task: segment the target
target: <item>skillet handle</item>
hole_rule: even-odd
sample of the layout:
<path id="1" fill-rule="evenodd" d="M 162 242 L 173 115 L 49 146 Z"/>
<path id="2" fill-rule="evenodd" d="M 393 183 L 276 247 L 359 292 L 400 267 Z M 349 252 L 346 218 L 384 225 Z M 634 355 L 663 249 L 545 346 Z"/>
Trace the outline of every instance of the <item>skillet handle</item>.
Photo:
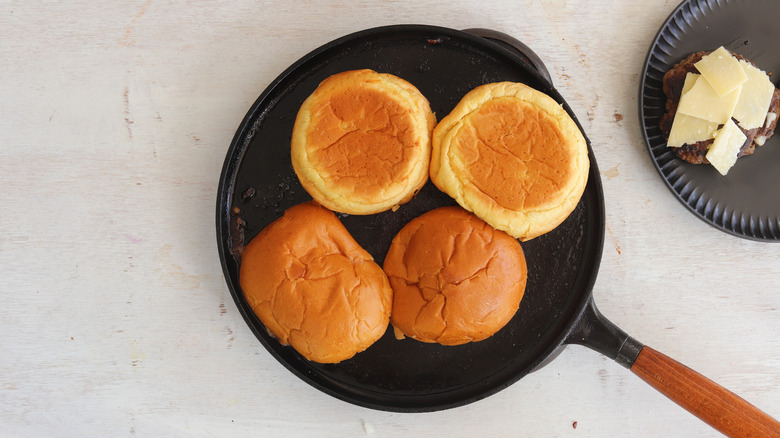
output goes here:
<path id="1" fill-rule="evenodd" d="M 717 430 L 729 437 L 780 437 L 780 423 L 765 413 L 735 394 L 698 373 L 648 346 L 644 346 L 631 367 L 631 371 L 655 389 Z"/>
<path id="2" fill-rule="evenodd" d="M 632 338 L 601 314 L 591 296 L 566 339 L 564 343 L 584 345 L 599 352 L 623 365 L 655 389 L 717 430 L 728 436 L 735 437 L 780 437 L 780 423 L 740 397 L 698 373 Z"/>

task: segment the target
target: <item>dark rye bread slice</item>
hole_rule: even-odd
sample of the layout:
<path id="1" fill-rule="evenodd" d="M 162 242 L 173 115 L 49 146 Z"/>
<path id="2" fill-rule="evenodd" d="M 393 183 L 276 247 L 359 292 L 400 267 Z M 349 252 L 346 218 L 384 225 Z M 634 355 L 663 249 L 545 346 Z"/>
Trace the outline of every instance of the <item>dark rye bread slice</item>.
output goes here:
<path id="1" fill-rule="evenodd" d="M 664 75 L 663 82 L 663 90 L 667 98 L 666 105 L 666 112 L 659 121 L 659 126 L 665 138 L 668 139 L 681 95 L 686 75 L 690 73 L 699 73 L 694 64 L 710 52 L 706 51 L 700 51 L 692 54 L 677 64 Z M 675 149 L 676 154 L 682 159 L 694 164 L 709 163 L 705 156 L 714 139 L 709 139 L 691 144 L 685 144 Z M 752 154 L 757 144 L 755 140 L 759 139 L 760 143 L 772 136 L 778 121 L 778 116 L 768 126 L 747 130 L 740 128 L 747 137 L 739 152 L 738 157 Z M 776 88 L 770 104 L 769 112 L 780 114 L 780 91 Z M 737 59 L 745 61 L 755 66 L 752 62 L 737 54 L 732 53 Z"/>

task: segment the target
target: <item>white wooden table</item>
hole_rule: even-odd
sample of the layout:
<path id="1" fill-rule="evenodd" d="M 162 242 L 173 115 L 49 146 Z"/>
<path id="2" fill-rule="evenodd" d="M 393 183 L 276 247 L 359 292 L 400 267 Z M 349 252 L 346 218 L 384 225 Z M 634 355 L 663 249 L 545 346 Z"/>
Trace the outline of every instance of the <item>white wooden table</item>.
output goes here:
<path id="1" fill-rule="evenodd" d="M 487 27 L 513 35 L 534 49 L 548 65 L 558 89 L 578 115 L 592 143 L 602 174 L 607 207 L 605 251 L 594 294 L 601 311 L 633 336 L 728 387 L 771 415 L 780 418 L 780 245 L 734 238 L 693 217 L 669 192 L 654 169 L 641 138 L 637 113 L 638 80 L 650 41 L 678 1 L 622 2 L 518 0 L 341 2 L 336 1 L 122 2 L 32 2 L 0 1 L 0 293 L 0 436 L 216 436 L 346 437 L 350 436 L 693 437 L 719 435 L 617 364 L 583 347 L 570 346 L 552 363 L 492 397 L 461 408 L 426 414 L 387 413 L 353 406 L 319 392 L 288 372 L 255 339 L 234 305 L 222 275 L 216 247 L 214 215 L 217 181 L 229 142 L 250 104 L 282 70 L 312 49 L 352 31 L 388 24 L 419 23 L 457 28 Z"/>

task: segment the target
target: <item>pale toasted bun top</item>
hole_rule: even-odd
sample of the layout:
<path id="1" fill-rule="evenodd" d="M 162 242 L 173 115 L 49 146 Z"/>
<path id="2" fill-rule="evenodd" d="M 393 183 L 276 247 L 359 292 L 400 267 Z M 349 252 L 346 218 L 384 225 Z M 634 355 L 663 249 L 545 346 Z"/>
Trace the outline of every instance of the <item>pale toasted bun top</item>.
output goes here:
<path id="1" fill-rule="evenodd" d="M 390 280 L 394 293 L 391 324 L 405 335 L 424 342 L 434 342 L 446 345 L 453 345 L 482 340 L 494 334 L 508 323 L 517 311 L 525 290 L 527 275 L 525 258 L 519 242 L 504 232 L 494 229 L 472 214 L 459 207 L 443 207 L 431 211 L 411 221 L 395 236 L 385 259 L 383 267 Z"/>
<path id="2" fill-rule="evenodd" d="M 428 101 L 413 85 L 398 77 L 369 70 L 354 70 L 327 77 L 303 103 L 297 115 L 292 135 L 291 154 L 293 167 L 302 185 L 317 202 L 332 210 L 352 214 L 372 214 L 387 210 L 409 201 L 427 180 L 430 160 L 431 136 L 435 120 Z"/>
<path id="3" fill-rule="evenodd" d="M 325 363 L 335 363 L 349 358 L 367 348 L 382 336 L 387 329 L 391 307 L 392 291 L 384 272 L 373 260 L 370 254 L 360 247 L 333 213 L 313 202 L 293 206 L 285 212 L 284 216 L 270 224 L 249 242 L 242 254 L 239 279 L 246 300 L 268 331 L 284 345 L 288 344 L 309 360 Z"/>
<path id="4" fill-rule="evenodd" d="M 430 172 L 431 179 L 440 189 L 450 195 L 462 206 L 495 227 L 521 240 L 527 240 L 553 230 L 573 211 L 583 192 L 587 182 L 589 167 L 587 144 L 576 124 L 564 109 L 549 96 L 520 83 L 503 82 L 483 85 L 466 94 L 452 112 L 436 126 L 433 136 L 433 149 Z"/>

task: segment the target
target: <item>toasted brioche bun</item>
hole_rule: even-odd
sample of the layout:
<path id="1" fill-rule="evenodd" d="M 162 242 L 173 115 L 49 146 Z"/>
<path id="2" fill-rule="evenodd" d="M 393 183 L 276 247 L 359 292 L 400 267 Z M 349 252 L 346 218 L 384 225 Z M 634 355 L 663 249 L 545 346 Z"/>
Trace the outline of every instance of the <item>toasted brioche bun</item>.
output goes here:
<path id="1" fill-rule="evenodd" d="M 409 201 L 427 180 L 430 160 L 431 134 L 436 121 L 428 101 L 413 85 L 398 77 L 369 70 L 354 70 L 327 77 L 303 103 L 297 115 L 292 134 L 291 153 L 293 168 L 305 190 L 320 204 L 334 211 L 359 215 L 373 214 L 387 210 Z"/>
<path id="2" fill-rule="evenodd" d="M 406 336 L 425 342 L 453 345 L 482 340 L 494 334 L 508 323 L 516 312 L 525 290 L 527 275 L 525 258 L 519 242 L 504 232 L 496 230 L 472 214 L 459 207 L 440 207 L 410 221 L 395 237 L 385 259 L 383 267 L 389 278 L 394 292 L 391 323 Z"/>
<path id="3" fill-rule="evenodd" d="M 349 358 L 366 349 L 384 334 L 388 326 L 393 292 L 381 267 L 374 262 L 370 254 L 360 247 L 333 213 L 313 202 L 292 206 L 282 217 L 269 225 L 250 241 L 242 254 L 239 279 L 246 300 L 268 331 L 284 345 L 290 345 L 308 360 L 324 363 L 335 363 Z"/>
<path id="4" fill-rule="evenodd" d="M 562 107 L 548 96 L 521 83 L 502 82 L 483 85 L 466 94 L 452 112 L 437 125 L 434 131 L 430 176 L 435 185 L 451 196 L 464 208 L 471 211 L 491 225 L 523 241 L 531 239 L 554 229 L 574 210 L 587 184 L 589 165 L 587 144 L 576 124 Z"/>

